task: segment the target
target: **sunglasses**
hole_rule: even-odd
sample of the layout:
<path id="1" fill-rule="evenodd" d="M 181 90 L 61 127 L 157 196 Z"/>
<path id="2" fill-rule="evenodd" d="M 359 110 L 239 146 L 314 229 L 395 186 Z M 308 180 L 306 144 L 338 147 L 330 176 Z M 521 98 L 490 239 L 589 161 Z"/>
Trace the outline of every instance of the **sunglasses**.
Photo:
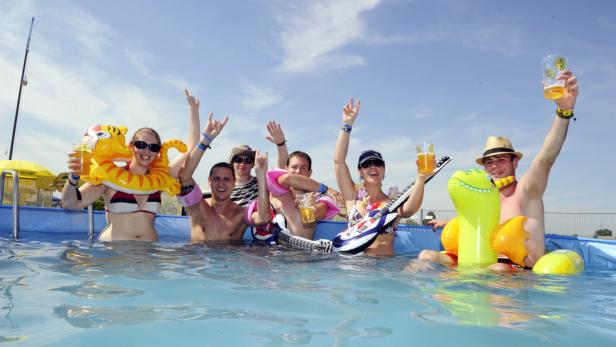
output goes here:
<path id="1" fill-rule="evenodd" d="M 156 153 L 160 151 L 161 147 L 161 145 L 152 143 L 153 144 L 148 144 L 147 142 L 141 141 L 134 141 L 133 144 L 137 149 L 142 150 L 149 148 L 150 151 L 154 153 Z"/>
<path id="2" fill-rule="evenodd" d="M 359 164 L 360 168 L 364 169 L 372 167 L 372 166 L 377 167 L 384 167 L 385 164 L 384 161 L 377 159 L 371 159 Z"/>
<path id="3" fill-rule="evenodd" d="M 237 156 L 232 159 L 233 164 L 234 163 L 239 164 L 245 163 L 246 164 L 250 164 L 254 163 L 254 159 L 250 157 L 243 157 Z"/>

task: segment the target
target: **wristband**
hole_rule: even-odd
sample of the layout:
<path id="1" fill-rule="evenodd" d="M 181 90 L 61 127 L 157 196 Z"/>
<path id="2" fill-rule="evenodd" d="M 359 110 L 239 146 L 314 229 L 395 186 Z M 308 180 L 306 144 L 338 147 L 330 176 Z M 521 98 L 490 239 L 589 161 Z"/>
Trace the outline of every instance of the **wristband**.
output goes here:
<path id="1" fill-rule="evenodd" d="M 198 204 L 203 198 L 203 194 L 199 186 L 195 183 L 194 187 L 190 188 L 191 184 L 182 188 L 190 191 L 184 195 L 177 195 L 178 202 L 185 207 L 189 207 Z"/>
<path id="2" fill-rule="evenodd" d="M 352 126 L 348 124 L 344 123 L 341 129 L 343 131 L 347 133 L 350 133 L 352 129 Z"/>
<path id="3" fill-rule="evenodd" d="M 556 113 L 558 117 L 565 119 L 569 119 L 573 117 L 574 115 L 573 109 L 568 110 L 564 110 L 558 107 L 557 108 Z M 575 121 L 575 118 L 574 119 Z"/>
<path id="4" fill-rule="evenodd" d="M 211 146 L 203 144 L 204 143 L 200 142 L 197 145 L 197 147 L 203 151 L 204 151 L 209 148 L 211 148 Z"/>
<path id="5" fill-rule="evenodd" d="M 328 188 L 325 184 L 321 183 L 319 187 L 318 193 L 319 191 L 321 194 L 325 194 L 328 190 Z"/>
<path id="6" fill-rule="evenodd" d="M 77 186 L 78 182 L 80 178 L 80 175 L 70 174 L 68 178 L 68 180 L 69 184 L 73 186 Z"/>
<path id="7" fill-rule="evenodd" d="M 279 147 L 280 147 L 284 146 L 287 142 L 287 140 L 284 140 L 280 143 L 275 144 Z"/>
<path id="8" fill-rule="evenodd" d="M 204 139 L 211 143 L 211 142 L 215 139 L 211 137 L 205 132 L 203 132 L 202 135 Z"/>

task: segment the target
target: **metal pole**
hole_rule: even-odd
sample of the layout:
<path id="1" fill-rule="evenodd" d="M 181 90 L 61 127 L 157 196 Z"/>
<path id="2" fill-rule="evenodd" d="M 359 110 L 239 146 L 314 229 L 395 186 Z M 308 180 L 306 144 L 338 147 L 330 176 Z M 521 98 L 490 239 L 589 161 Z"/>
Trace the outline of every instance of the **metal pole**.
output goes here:
<path id="1" fill-rule="evenodd" d="M 18 226 L 19 222 L 18 205 L 19 201 L 19 175 L 17 171 L 13 171 L 13 214 L 13 235 L 15 240 L 17 240 L 19 236 L 19 230 Z"/>
<path id="2" fill-rule="evenodd" d="M 12 160 L 13 149 L 17 122 L 20 104 L 20 100 L 22 91 L 22 87 L 27 83 L 24 79 L 25 72 L 27 59 L 31 37 L 33 26 L 34 21 L 34 17 L 32 17 L 26 48 L 25 53 L 22 69 L 22 71 L 19 90 L 16 109 L 14 120 L 13 128 L 10 147 L 9 156 L 9 160 Z"/>
<path id="3" fill-rule="evenodd" d="M 13 179 L 12 210 L 13 224 L 13 228 L 12 228 L 14 239 L 18 239 L 19 234 L 19 230 L 18 226 L 19 222 L 18 208 L 19 198 L 19 175 L 17 171 L 13 170 L 2 170 L 0 177 L 0 204 L 2 204 L 4 196 L 5 184 L 4 185 L 6 174 L 12 175 Z"/>
<path id="4" fill-rule="evenodd" d="M 88 214 L 89 236 L 89 241 L 92 241 L 94 236 L 94 224 L 93 209 L 93 205 L 91 204 L 89 205 L 88 206 Z"/>

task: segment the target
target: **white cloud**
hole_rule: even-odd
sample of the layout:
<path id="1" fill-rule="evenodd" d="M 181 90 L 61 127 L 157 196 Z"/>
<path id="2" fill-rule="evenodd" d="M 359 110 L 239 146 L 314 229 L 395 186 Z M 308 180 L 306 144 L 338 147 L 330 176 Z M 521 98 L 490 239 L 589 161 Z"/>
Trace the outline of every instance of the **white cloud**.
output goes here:
<path id="1" fill-rule="evenodd" d="M 246 86 L 244 87 L 243 94 L 244 94 L 241 100 L 241 105 L 249 111 L 257 112 L 266 108 L 277 104 L 282 101 L 282 97 L 277 93 L 270 88 L 260 87 L 254 84 L 250 83 L 246 83 Z"/>
<path id="2" fill-rule="evenodd" d="M 134 66 L 141 75 L 145 77 L 150 77 L 150 70 L 146 63 L 146 58 L 149 55 L 141 50 L 138 50 L 134 48 L 130 48 L 126 47 L 125 50 L 127 58 L 127 62 Z"/>
<path id="3" fill-rule="evenodd" d="M 183 78 L 176 77 L 163 71 L 155 77 L 148 76 L 149 70 L 145 62 L 151 53 L 127 47 L 107 25 L 74 4 L 56 3 L 52 4 L 22 2 L 16 1 L 0 3 L 0 61 L 0 75 L 6 83 L 0 84 L 0 108 L 12 117 L 0 117 L 1 143 L 9 147 L 19 79 L 30 13 L 37 14 L 27 68 L 28 84 L 23 90 L 15 143 L 14 158 L 36 161 L 57 173 L 66 169 L 66 155 L 72 142 L 79 140 L 84 130 L 93 124 L 104 123 L 128 126 L 130 132 L 146 125 L 158 130 L 165 139 L 172 138 L 186 139 L 186 120 L 187 109 L 182 91 L 187 84 Z M 122 53 L 118 59 L 109 59 L 109 50 Z M 138 68 L 131 71 L 127 67 L 128 63 Z M 128 69 L 130 75 L 117 73 Z"/>
<path id="4" fill-rule="evenodd" d="M 416 120 L 428 118 L 432 117 L 434 114 L 434 112 L 428 108 L 424 106 L 417 106 L 413 112 L 411 116 L 411 118 Z"/>
<path id="5" fill-rule="evenodd" d="M 363 64 L 363 60 L 360 56 L 336 53 L 335 51 L 343 46 L 360 39 L 364 33 L 364 26 L 360 17 L 363 12 L 373 9 L 379 4 L 381 0 L 359 0 L 355 1 L 333 0 L 308 2 L 308 8 L 296 8 L 293 14 L 286 14 L 277 18 L 282 28 L 280 36 L 284 57 L 281 69 L 287 72 L 306 72 L 325 69 L 340 69 Z"/>

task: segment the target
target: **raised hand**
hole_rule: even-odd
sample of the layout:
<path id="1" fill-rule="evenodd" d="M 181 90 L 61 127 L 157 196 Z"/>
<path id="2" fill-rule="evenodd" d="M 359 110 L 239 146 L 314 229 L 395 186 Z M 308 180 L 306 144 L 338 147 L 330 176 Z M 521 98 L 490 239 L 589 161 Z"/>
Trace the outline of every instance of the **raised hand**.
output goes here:
<path id="1" fill-rule="evenodd" d="M 340 192 L 331 188 L 328 187 L 326 194 L 330 196 L 335 200 L 338 207 L 341 208 L 345 207 L 345 201 Z"/>
<path id="2" fill-rule="evenodd" d="M 81 164 L 81 160 L 78 152 L 73 150 L 73 151 L 68 154 L 69 159 L 67 161 L 69 172 L 69 176 L 70 174 L 79 176 L 81 171 L 82 166 Z"/>
<path id="3" fill-rule="evenodd" d="M 273 143 L 277 145 L 281 145 L 284 144 L 285 140 L 285 136 L 280 124 L 274 121 L 269 121 L 267 125 L 267 129 L 269 133 L 269 135 L 265 137 L 268 140 Z"/>
<path id="4" fill-rule="evenodd" d="M 444 228 L 447 222 L 446 220 L 432 220 L 425 223 L 430 226 L 431 226 L 434 231 L 438 230 L 436 229 Z"/>
<path id="5" fill-rule="evenodd" d="M 350 97 L 348 102 L 343 108 L 343 123 L 350 125 L 352 125 L 356 118 L 358 114 L 360 107 L 360 100 L 357 100 L 357 102 L 355 105 L 352 97 Z"/>
<path id="6" fill-rule="evenodd" d="M 577 79 L 570 70 L 564 70 L 556 79 L 565 81 L 564 89 L 565 89 L 563 96 L 560 98 L 555 100 L 556 105 L 563 110 L 570 110 L 574 108 L 578 94 L 578 88 Z"/>
<path id="7" fill-rule="evenodd" d="M 223 121 L 213 119 L 213 114 L 214 113 L 210 112 L 207 124 L 204 130 L 204 134 L 206 134 L 209 138 L 210 142 L 214 140 L 220 133 L 229 120 L 228 116 L 225 117 Z"/>
<path id="8" fill-rule="evenodd" d="M 268 168 L 268 154 L 266 151 L 264 154 L 258 150 L 257 150 L 255 154 L 255 164 L 254 166 L 256 175 L 257 174 L 261 174 L 265 175 L 266 172 Z"/>
<path id="9" fill-rule="evenodd" d="M 198 109 L 200 104 L 200 103 L 199 99 L 192 95 L 192 93 L 187 89 L 185 89 L 184 92 L 187 98 L 187 101 L 190 107 Z"/>

